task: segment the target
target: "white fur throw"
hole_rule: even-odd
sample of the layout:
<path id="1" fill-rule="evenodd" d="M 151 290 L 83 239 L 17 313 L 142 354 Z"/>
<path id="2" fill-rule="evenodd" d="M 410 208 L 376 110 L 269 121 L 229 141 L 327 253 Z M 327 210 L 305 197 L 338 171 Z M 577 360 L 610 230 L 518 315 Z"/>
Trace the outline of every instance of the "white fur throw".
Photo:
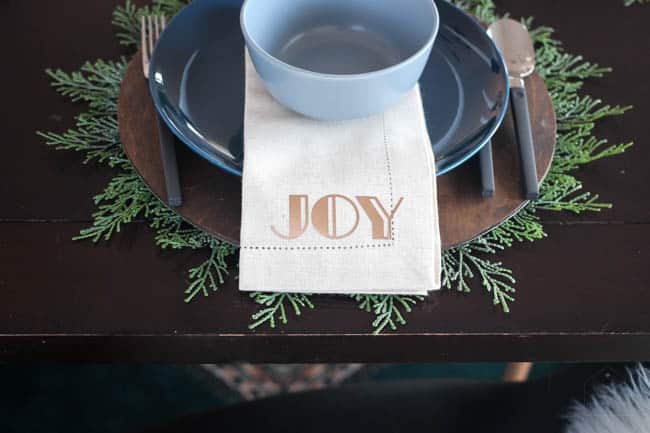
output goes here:
<path id="1" fill-rule="evenodd" d="M 566 433 L 650 433 L 650 371 L 639 365 L 636 369 L 629 371 L 629 379 L 626 383 L 604 386 L 598 389 L 590 401 L 585 405 L 576 402 L 568 415 L 569 423 Z"/>

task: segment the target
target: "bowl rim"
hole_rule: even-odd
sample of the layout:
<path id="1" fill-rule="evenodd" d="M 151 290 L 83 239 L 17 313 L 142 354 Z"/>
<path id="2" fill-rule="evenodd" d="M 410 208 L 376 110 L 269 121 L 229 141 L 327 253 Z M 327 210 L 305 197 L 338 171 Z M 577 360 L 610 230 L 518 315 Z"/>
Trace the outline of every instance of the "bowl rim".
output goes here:
<path id="1" fill-rule="evenodd" d="M 336 74 L 317 72 L 295 66 L 281 60 L 271 54 L 259 45 L 249 33 L 245 21 L 245 15 L 248 8 L 254 0 L 245 0 L 241 8 L 240 15 L 240 25 L 245 41 L 268 60 L 280 67 L 286 68 L 294 72 L 308 77 L 338 80 L 349 80 L 370 78 L 388 74 L 413 62 L 432 48 L 440 28 L 440 18 L 438 9 L 435 0 L 430 0 L 434 22 L 432 30 L 426 42 L 413 54 L 401 61 L 385 68 L 368 72 L 353 74 Z"/>

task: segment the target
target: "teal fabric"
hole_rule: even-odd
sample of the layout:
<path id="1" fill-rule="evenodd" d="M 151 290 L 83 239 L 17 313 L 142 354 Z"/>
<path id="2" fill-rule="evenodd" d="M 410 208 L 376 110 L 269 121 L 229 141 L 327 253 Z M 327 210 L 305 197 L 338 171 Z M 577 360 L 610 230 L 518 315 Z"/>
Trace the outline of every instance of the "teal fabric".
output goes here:
<path id="1" fill-rule="evenodd" d="M 438 364 L 400 364 L 388 365 L 376 372 L 372 377 L 373 380 L 382 381 L 405 379 L 452 379 L 489 380 L 500 381 L 507 365 L 504 363 L 440 363 Z M 560 365 L 545 363 L 539 363 L 533 365 L 530 378 L 533 379 L 544 377 L 557 370 Z"/>
<path id="2" fill-rule="evenodd" d="M 161 424 L 188 413 L 214 409 L 239 399 L 235 393 L 198 366 L 148 365 L 10 365 L 0 366 L 0 433 L 50 433 L 54 432 L 77 433 L 120 433 L 137 431 L 145 427 Z M 394 381 L 404 379 L 437 379 L 452 378 L 480 380 L 500 380 L 506 364 L 493 363 L 450 364 L 399 364 L 380 366 L 367 366 L 350 381 Z M 559 368 L 556 364 L 534 364 L 532 378 L 545 376 Z"/>
<path id="3" fill-rule="evenodd" d="M 120 433 L 136 431 L 146 426 L 156 425 L 186 413 L 214 408 L 228 401 L 225 393 L 215 389 L 214 380 L 207 380 L 199 368 L 153 365 L 50 365 L 46 365 L 0 366 L 1 395 L 0 400 L 0 431 L 4 433 L 51 433 L 55 432 L 76 433 Z"/>

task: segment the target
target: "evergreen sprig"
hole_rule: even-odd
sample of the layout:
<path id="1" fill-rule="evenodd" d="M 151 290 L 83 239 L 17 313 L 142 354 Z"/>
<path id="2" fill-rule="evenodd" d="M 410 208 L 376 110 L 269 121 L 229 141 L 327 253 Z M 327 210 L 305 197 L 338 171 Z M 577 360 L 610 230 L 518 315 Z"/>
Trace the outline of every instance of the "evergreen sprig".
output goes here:
<path id="1" fill-rule="evenodd" d="M 443 287 L 465 293 L 471 292 L 469 281 L 478 275 L 484 288 L 493 295 L 493 305 L 501 307 L 505 313 L 510 312 L 509 303 L 514 301 L 514 286 L 515 280 L 512 275 L 512 271 L 504 267 L 501 262 L 492 261 L 485 258 L 485 254 L 493 254 L 506 248 L 498 237 L 489 236 L 483 236 L 472 242 L 453 249 L 443 255 L 442 266 L 442 283 Z"/>
<path id="2" fill-rule="evenodd" d="M 585 61 L 582 57 L 565 52 L 560 42 L 553 38 L 553 28 L 534 26 L 531 18 L 523 21 L 529 27 L 536 46 L 537 68 L 549 89 L 558 119 L 558 133 L 555 157 L 548 175 L 541 188 L 539 201 L 532 202 L 503 224 L 469 243 L 445 252 L 443 256 L 442 283 L 444 288 L 469 293 L 474 280 L 478 280 L 486 292 L 491 295 L 492 304 L 507 313 L 514 301 L 515 281 L 511 271 L 500 262 L 490 259 L 498 252 L 519 242 L 535 241 L 546 236 L 537 211 L 570 211 L 576 213 L 601 210 L 612 205 L 598 201 L 598 196 L 582 189 L 582 184 L 575 176 L 575 171 L 583 165 L 624 152 L 633 143 L 611 144 L 594 136 L 594 127 L 602 118 L 624 114 L 630 107 L 610 106 L 595 98 L 580 94 L 584 80 L 603 77 L 610 69 Z M 97 207 L 92 226 L 82 231 L 76 239 L 107 240 L 125 225 L 139 219 L 148 221 L 155 234 L 155 242 L 161 249 L 182 250 L 204 250 L 209 253 L 203 262 L 189 270 L 189 283 L 185 293 L 185 301 L 190 302 L 200 295 L 207 296 L 218 289 L 228 274 L 229 259 L 237 249 L 184 222 L 182 218 L 152 194 L 133 169 L 121 147 L 117 122 L 117 102 L 122 78 L 127 64 L 125 58 L 114 61 L 99 61 L 83 64 L 79 71 L 69 73 L 59 70 L 47 70 L 53 86 L 60 94 L 88 105 L 87 112 L 77 117 L 75 127 L 65 132 L 38 132 L 48 144 L 58 149 L 79 151 L 85 154 L 85 162 L 103 162 L 117 171 L 102 193 L 94 197 Z M 260 308 L 252 316 L 251 330 L 265 325 L 273 328 L 288 321 L 289 313 L 301 315 L 304 310 L 315 308 L 310 294 L 254 293 L 249 296 Z M 372 327 L 375 333 L 396 329 L 406 323 L 406 316 L 423 297 L 409 296 L 352 295 L 360 309 L 373 315 Z M 129 0 L 114 11 L 113 20 L 120 43 L 135 48 L 139 41 L 140 16 L 163 13 L 170 18 L 188 2 L 184 0 L 154 0 L 150 6 L 137 7 Z M 490 22 L 497 18 L 492 0 L 462 0 L 455 2 L 485 22 Z M 648 0 L 626 0 L 626 4 L 640 3 Z"/>
<path id="3" fill-rule="evenodd" d="M 59 69 L 46 71 L 52 80 L 52 86 L 62 95 L 68 97 L 75 102 L 86 102 L 89 108 L 87 112 L 77 116 L 75 127 L 62 133 L 50 132 L 36 132 L 45 139 L 47 144 L 57 149 L 78 151 L 85 153 L 86 157 L 84 163 L 95 161 L 106 163 L 112 167 L 122 166 L 126 167 L 130 166 L 120 147 L 117 120 L 117 103 L 122 77 L 126 68 L 126 62 L 123 58 L 118 61 L 108 61 L 98 60 L 93 63 L 87 62 L 77 72 L 67 73 Z"/>
<path id="4" fill-rule="evenodd" d="M 382 332 L 386 329 L 396 330 L 398 326 L 406 325 L 405 315 L 411 312 L 413 307 L 418 301 L 422 301 L 425 297 L 421 296 L 387 295 L 361 295 L 359 294 L 350 296 L 357 301 L 359 308 L 365 312 L 374 314 L 375 318 L 371 324 L 374 330 L 373 333 L 378 334 Z"/>
<path id="5" fill-rule="evenodd" d="M 141 17 L 151 15 L 164 15 L 167 17 L 172 17 L 183 7 L 187 5 L 188 1 L 180 0 L 154 0 L 152 4 L 141 7 L 137 7 L 131 0 L 126 0 L 125 4 L 116 8 L 113 14 L 112 24 L 117 28 L 116 35 L 120 44 L 125 46 L 134 48 L 138 46 L 140 42 L 140 35 Z"/>
<path id="6" fill-rule="evenodd" d="M 152 193 L 134 173 L 117 175 L 110 180 L 104 191 L 94 197 L 94 201 L 98 208 L 93 215 L 93 223 L 91 227 L 82 230 L 79 235 L 75 237 L 76 240 L 89 239 L 95 242 L 102 240 L 109 240 L 114 233 L 119 233 L 122 226 L 134 221 L 139 216 L 147 218 L 152 201 Z"/>
<path id="7" fill-rule="evenodd" d="M 497 19 L 497 17 L 494 4 L 492 0 L 455 0 L 453 3 L 457 6 L 467 11 L 473 15 L 478 19 L 486 23 L 489 23 Z"/>
<path id="8" fill-rule="evenodd" d="M 215 292 L 224 282 L 224 277 L 229 274 L 228 269 L 227 259 L 233 254 L 234 250 L 232 246 L 216 240 L 212 240 L 209 245 L 210 249 L 210 254 L 206 261 L 196 267 L 189 269 L 189 277 L 191 282 L 185 292 L 186 295 L 185 300 L 186 304 L 190 302 L 199 294 L 203 294 L 206 298 L 209 294 L 209 291 Z"/>
<path id="9" fill-rule="evenodd" d="M 274 329 L 279 324 L 285 324 L 288 322 L 287 311 L 292 311 L 296 316 L 300 316 L 305 308 L 313 309 L 314 305 L 311 300 L 311 295 L 305 294 L 281 293 L 270 293 L 254 292 L 249 295 L 260 307 L 258 311 L 252 315 L 252 322 L 249 326 L 249 329 L 253 330 L 265 324 Z"/>
<path id="10" fill-rule="evenodd" d="M 46 72 L 52 80 L 51 84 L 61 95 L 69 97 L 74 102 L 84 102 L 88 103 L 90 114 L 105 114 L 117 113 L 117 100 L 123 75 L 126 69 L 127 61 L 122 57 L 119 61 L 110 61 L 98 60 L 92 63 L 87 61 L 79 70 L 71 73 L 67 73 L 59 69 L 47 69 Z"/>
<path id="11" fill-rule="evenodd" d="M 105 117 L 96 118 L 87 114 L 83 114 L 77 117 L 77 123 L 76 127 L 63 133 L 47 132 L 38 132 L 39 135 L 45 139 L 47 145 L 53 146 L 58 150 L 72 150 L 85 153 L 86 157 L 84 161 L 84 164 L 94 160 L 103 163 L 108 163 L 110 167 L 124 162 L 123 154 L 119 146 L 119 136 L 115 133 L 117 129 L 117 124 L 115 118 Z"/>

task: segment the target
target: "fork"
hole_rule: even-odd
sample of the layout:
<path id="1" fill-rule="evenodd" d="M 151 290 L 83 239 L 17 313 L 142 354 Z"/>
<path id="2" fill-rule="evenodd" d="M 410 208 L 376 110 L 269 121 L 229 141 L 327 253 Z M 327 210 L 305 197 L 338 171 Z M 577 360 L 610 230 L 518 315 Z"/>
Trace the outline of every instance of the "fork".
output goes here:
<path id="1" fill-rule="evenodd" d="M 174 207 L 178 207 L 182 205 L 182 200 L 177 161 L 175 151 L 175 139 L 171 131 L 167 128 L 159 115 L 157 117 L 158 134 L 160 145 L 167 197 L 169 206 Z M 165 16 L 150 15 L 141 17 L 141 43 L 143 74 L 147 80 L 149 76 L 149 71 L 150 59 L 161 33 L 164 29 L 166 25 L 166 20 Z"/>
<path id="2" fill-rule="evenodd" d="M 485 198 L 491 198 L 495 192 L 495 184 L 494 167 L 492 151 L 492 142 L 488 141 L 479 152 L 480 169 L 481 173 L 482 197 Z"/>

